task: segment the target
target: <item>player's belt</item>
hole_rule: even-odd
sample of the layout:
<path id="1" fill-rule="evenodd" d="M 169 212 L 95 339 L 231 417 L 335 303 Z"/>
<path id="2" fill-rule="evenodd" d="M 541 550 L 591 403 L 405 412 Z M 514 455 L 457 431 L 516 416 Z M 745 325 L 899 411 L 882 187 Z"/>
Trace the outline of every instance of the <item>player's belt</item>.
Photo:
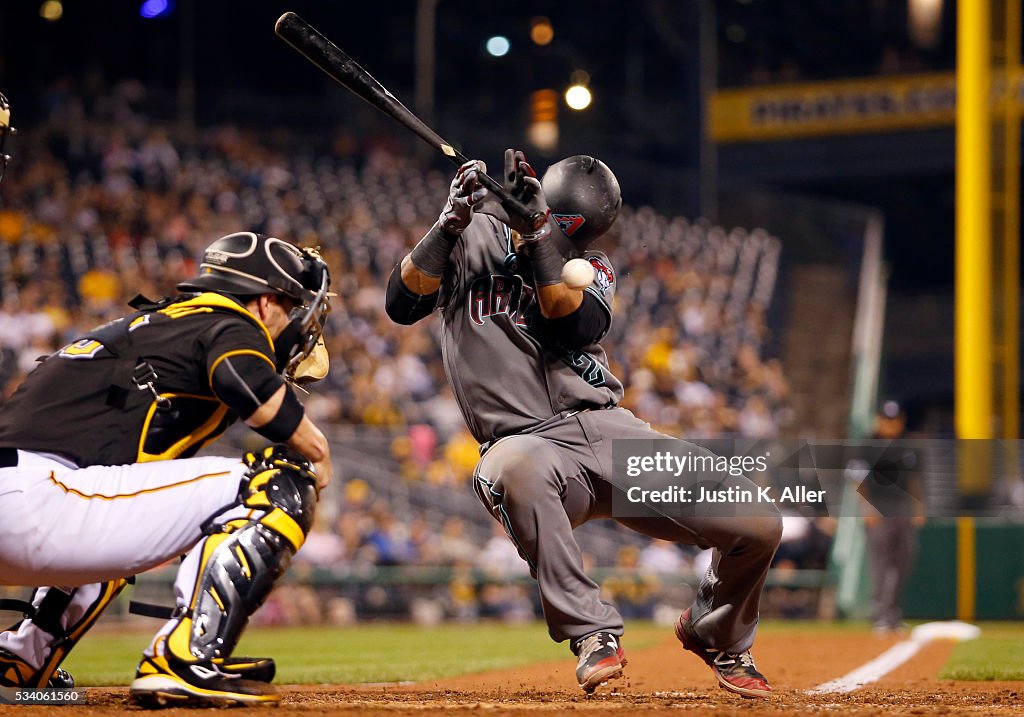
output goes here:
<path id="1" fill-rule="evenodd" d="M 536 433 L 545 429 L 570 417 L 583 413 L 600 410 L 605 410 L 618 407 L 616 403 L 611 403 L 601 406 L 589 406 L 584 408 L 564 411 L 558 413 L 533 425 L 524 428 L 512 433 L 496 437 L 479 445 L 479 453 L 482 457 L 494 444 L 503 439 L 515 435 L 526 435 Z"/>
<path id="2" fill-rule="evenodd" d="M 482 457 L 496 442 L 513 435 L 526 435 L 538 432 L 577 414 L 591 410 L 589 407 L 584 409 L 579 409 L 563 411 L 556 414 L 535 424 L 506 435 L 497 437 L 480 445 L 479 448 L 479 453 Z"/>
<path id="3" fill-rule="evenodd" d="M 0 448 L 0 468 L 16 467 L 18 464 L 18 456 L 17 449 L 4 447 L 6 448 Z"/>

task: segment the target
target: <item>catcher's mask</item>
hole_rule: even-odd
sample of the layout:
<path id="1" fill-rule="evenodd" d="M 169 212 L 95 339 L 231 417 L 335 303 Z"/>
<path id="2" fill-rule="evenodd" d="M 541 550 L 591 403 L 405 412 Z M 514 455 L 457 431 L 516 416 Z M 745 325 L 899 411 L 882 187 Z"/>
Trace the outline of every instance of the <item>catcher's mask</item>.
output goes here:
<path id="1" fill-rule="evenodd" d="M 611 169 L 601 160 L 585 155 L 576 155 L 561 160 L 548 168 L 541 181 L 546 200 L 551 210 L 551 216 L 578 252 L 584 250 L 606 232 L 616 219 L 622 204 L 620 187 Z"/>
<path id="2" fill-rule="evenodd" d="M 8 163 L 11 157 L 5 153 L 5 146 L 8 135 L 12 135 L 16 134 L 16 129 L 10 123 L 10 104 L 6 97 L 0 92 L 0 181 L 2 179 Z"/>
<path id="3" fill-rule="evenodd" d="M 301 248 L 279 239 L 249 232 L 239 232 L 217 239 L 205 251 L 198 276 L 179 284 L 177 288 L 182 291 L 209 291 L 236 296 L 251 296 L 270 294 L 288 297 L 297 303 L 289 313 L 289 323 L 274 342 L 278 369 L 290 380 L 295 381 L 295 371 L 304 360 L 310 356 L 322 334 L 330 306 L 328 302 L 330 281 L 328 268 L 316 249 Z"/>

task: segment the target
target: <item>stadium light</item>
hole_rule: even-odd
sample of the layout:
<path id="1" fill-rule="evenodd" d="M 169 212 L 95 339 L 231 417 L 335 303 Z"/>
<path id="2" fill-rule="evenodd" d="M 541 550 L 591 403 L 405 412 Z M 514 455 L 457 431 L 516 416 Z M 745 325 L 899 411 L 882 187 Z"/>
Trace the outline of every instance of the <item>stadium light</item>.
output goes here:
<path id="1" fill-rule="evenodd" d="M 144 0 L 139 9 L 140 16 L 145 19 L 156 19 L 165 17 L 169 15 L 173 12 L 174 6 L 173 0 Z"/>
<path id="2" fill-rule="evenodd" d="M 909 34 L 913 42 L 919 47 L 927 49 L 933 49 L 938 46 L 941 40 L 943 13 L 943 0 L 908 0 L 908 16 Z"/>
<path id="3" fill-rule="evenodd" d="M 566 91 L 564 96 L 567 105 L 572 109 L 577 111 L 581 111 L 589 107 L 592 101 L 592 95 L 589 89 L 585 86 L 581 84 L 576 84 L 569 87 Z"/>
<path id="4" fill-rule="evenodd" d="M 510 41 L 505 36 L 491 36 L 486 43 L 486 50 L 491 56 L 498 57 L 506 56 L 510 49 Z"/>
<path id="5" fill-rule="evenodd" d="M 42 18 L 53 23 L 57 21 L 63 16 L 63 6 L 60 0 L 45 0 L 40 7 L 39 13 Z"/>
<path id="6" fill-rule="evenodd" d="M 554 35 L 553 27 L 549 19 L 543 16 L 536 16 L 531 21 L 531 28 L 530 35 L 531 39 L 536 45 L 545 46 L 552 42 Z"/>
<path id="7" fill-rule="evenodd" d="M 531 122 L 527 131 L 527 137 L 529 142 L 543 151 L 550 151 L 556 148 L 559 140 L 558 113 L 558 96 L 555 90 L 547 88 L 533 92 L 531 96 Z"/>

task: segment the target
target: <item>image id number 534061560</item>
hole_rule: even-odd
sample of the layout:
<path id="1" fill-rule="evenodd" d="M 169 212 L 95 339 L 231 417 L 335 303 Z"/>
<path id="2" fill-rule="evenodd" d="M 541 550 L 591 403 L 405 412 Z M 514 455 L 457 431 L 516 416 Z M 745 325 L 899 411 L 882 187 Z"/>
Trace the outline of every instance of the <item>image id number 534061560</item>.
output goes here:
<path id="1" fill-rule="evenodd" d="M 0 687 L 0 704 L 33 704 L 56 705 L 86 704 L 86 694 L 84 690 L 78 689 L 35 689 Z"/>

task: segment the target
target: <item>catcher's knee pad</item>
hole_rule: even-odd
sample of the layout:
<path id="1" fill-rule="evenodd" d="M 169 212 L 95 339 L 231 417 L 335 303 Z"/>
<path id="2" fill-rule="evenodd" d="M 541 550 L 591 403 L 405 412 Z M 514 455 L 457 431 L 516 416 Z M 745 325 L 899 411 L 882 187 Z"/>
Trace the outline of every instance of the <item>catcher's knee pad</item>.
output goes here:
<path id="1" fill-rule="evenodd" d="M 316 479 L 311 463 L 295 451 L 279 445 L 268 448 L 259 455 L 251 453 L 243 458 L 249 467 L 240 490 L 240 504 L 251 510 L 249 518 L 228 521 L 201 543 L 200 564 L 190 606 L 170 634 L 166 646 L 179 658 L 205 660 L 229 656 L 250 616 L 264 601 L 277 578 L 286 570 L 294 553 L 301 547 L 312 524 L 316 500 Z"/>

